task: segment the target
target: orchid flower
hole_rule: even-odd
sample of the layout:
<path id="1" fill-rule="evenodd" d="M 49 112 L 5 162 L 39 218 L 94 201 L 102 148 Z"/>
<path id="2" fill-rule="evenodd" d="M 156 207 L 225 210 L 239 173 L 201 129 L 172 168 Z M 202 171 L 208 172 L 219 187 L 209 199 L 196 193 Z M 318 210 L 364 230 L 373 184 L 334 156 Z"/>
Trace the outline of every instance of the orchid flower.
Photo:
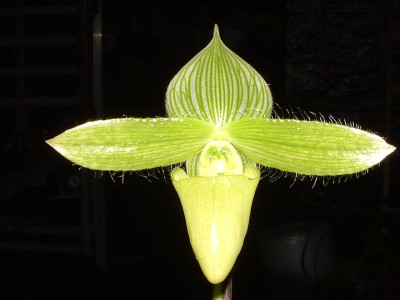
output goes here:
<path id="1" fill-rule="evenodd" d="M 225 46 L 221 40 L 217 25 L 211 42 L 178 72 L 168 86 L 166 97 L 167 118 L 123 118 L 93 121 L 70 129 L 46 142 L 62 155 L 76 164 L 95 170 L 132 171 L 183 164 L 186 170 L 176 167 L 171 173 L 172 181 L 182 203 L 191 244 L 202 271 L 210 282 L 216 284 L 222 282 L 230 272 L 242 247 L 248 225 L 253 197 L 260 178 L 260 165 L 298 174 L 316 176 L 335 176 L 360 172 L 377 164 L 396 149 L 379 136 L 360 129 L 339 124 L 307 120 L 270 118 L 272 109 L 272 98 L 269 87 L 257 71 Z"/>

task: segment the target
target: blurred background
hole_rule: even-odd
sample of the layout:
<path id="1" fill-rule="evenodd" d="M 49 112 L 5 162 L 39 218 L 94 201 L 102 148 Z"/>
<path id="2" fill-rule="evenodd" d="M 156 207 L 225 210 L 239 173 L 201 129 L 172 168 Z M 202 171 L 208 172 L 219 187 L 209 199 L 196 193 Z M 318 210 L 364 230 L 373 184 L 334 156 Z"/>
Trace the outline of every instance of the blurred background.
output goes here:
<path id="1" fill-rule="evenodd" d="M 252 2 L 241 0 L 198 1 L 60 0 L 0 0 L 0 299 L 211 299 L 212 287 L 203 276 L 191 249 L 179 200 L 170 182 L 168 170 L 153 170 L 126 174 L 90 171 L 71 164 L 43 142 L 76 125 L 100 118 L 165 116 L 164 103 L 167 84 L 184 64 L 209 43 L 214 26 L 217 22 L 224 43 L 256 69 L 269 84 L 276 103 L 275 112 L 281 117 L 307 118 L 306 114 L 329 120 L 330 116 L 358 124 L 362 128 L 386 137 L 389 143 L 399 147 L 400 47 L 400 1 L 350 0 L 343 1 L 297 0 Z M 318 179 L 266 170 L 257 191 L 245 244 L 232 272 L 234 299 L 400 299 L 399 155 L 396 151 L 385 161 L 365 174 L 333 178 Z"/>

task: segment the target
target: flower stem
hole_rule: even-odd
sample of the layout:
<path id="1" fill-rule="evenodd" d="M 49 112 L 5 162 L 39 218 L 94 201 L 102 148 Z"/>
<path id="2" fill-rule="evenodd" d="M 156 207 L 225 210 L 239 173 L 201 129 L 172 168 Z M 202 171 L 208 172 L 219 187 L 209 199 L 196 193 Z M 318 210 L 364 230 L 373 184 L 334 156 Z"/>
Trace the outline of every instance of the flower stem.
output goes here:
<path id="1" fill-rule="evenodd" d="M 213 290 L 213 300 L 222 300 L 222 283 L 217 283 L 219 284 L 215 284 Z"/>
<path id="2" fill-rule="evenodd" d="M 213 296 L 213 300 L 232 300 L 232 277 L 230 277 L 223 290 L 223 287 L 224 283 L 221 283 L 214 285 Z"/>

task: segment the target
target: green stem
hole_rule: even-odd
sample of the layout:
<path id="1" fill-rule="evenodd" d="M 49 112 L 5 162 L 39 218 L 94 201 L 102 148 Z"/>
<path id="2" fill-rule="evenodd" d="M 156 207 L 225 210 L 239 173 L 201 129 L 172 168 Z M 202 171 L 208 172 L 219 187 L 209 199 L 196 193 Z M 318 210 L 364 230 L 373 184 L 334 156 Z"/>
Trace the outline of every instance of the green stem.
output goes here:
<path id="1" fill-rule="evenodd" d="M 218 284 L 214 285 L 213 294 L 213 300 L 232 300 L 232 277 L 230 277 L 228 281 L 222 282 Z M 225 284 L 227 285 L 223 286 L 225 282 Z"/>
<path id="2" fill-rule="evenodd" d="M 214 285 L 213 292 L 213 300 L 222 300 L 222 283 L 217 283 L 219 284 Z"/>

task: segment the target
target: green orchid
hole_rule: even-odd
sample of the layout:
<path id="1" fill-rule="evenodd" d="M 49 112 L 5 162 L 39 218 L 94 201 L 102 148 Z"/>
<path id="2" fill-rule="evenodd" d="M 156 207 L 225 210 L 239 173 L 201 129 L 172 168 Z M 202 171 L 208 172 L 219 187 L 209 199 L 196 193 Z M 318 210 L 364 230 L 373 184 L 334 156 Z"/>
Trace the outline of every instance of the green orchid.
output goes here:
<path id="1" fill-rule="evenodd" d="M 172 181 L 182 203 L 191 244 L 202 270 L 209 281 L 215 284 L 224 280 L 229 273 L 241 249 L 247 229 L 253 197 L 260 178 L 259 166 L 266 166 L 288 172 L 314 176 L 330 176 L 350 174 L 365 170 L 377 164 L 396 149 L 379 136 L 356 128 L 334 123 L 292 119 L 271 119 L 272 98 L 268 85 L 253 68 L 224 45 L 215 26 L 213 38 L 210 43 L 178 72 L 168 86 L 166 97 L 166 107 L 168 118 L 126 118 L 102 120 L 87 123 L 68 130 L 46 142 L 61 154 L 76 164 L 95 170 L 132 171 L 185 163 L 185 171 L 177 166 L 171 173 Z"/>

